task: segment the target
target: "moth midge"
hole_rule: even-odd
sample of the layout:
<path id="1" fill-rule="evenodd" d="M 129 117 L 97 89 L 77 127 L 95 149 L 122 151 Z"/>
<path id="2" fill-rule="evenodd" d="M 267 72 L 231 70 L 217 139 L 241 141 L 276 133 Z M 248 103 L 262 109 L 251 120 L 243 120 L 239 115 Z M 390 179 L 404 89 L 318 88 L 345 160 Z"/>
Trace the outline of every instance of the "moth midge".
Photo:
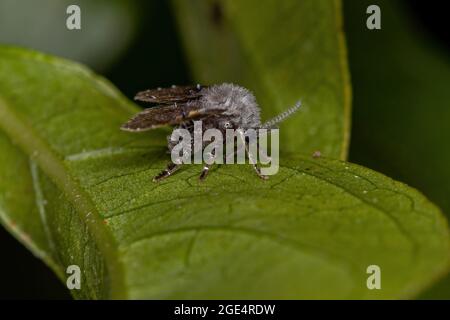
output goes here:
<path id="1" fill-rule="evenodd" d="M 146 131 L 165 126 L 171 126 L 175 129 L 184 128 L 193 133 L 193 121 L 202 120 L 203 131 L 214 128 L 223 132 L 227 129 L 271 129 L 299 110 L 301 106 L 300 100 L 295 106 L 290 108 L 268 121 L 261 123 L 260 116 L 260 108 L 254 95 L 244 87 L 228 83 L 208 86 L 202 86 L 198 84 L 194 86 L 178 86 L 172 85 L 169 89 L 160 87 L 139 92 L 135 95 L 135 100 L 152 104 L 152 106 L 138 113 L 120 127 L 123 131 L 138 132 Z M 164 170 L 154 177 L 153 181 L 158 182 L 172 175 L 181 165 L 170 162 Z M 205 179 L 211 166 L 205 164 L 199 176 L 201 181 Z M 253 167 L 258 176 L 263 179 L 269 178 L 261 174 L 258 164 L 254 162 Z M 176 144 L 168 138 L 169 153 Z"/>

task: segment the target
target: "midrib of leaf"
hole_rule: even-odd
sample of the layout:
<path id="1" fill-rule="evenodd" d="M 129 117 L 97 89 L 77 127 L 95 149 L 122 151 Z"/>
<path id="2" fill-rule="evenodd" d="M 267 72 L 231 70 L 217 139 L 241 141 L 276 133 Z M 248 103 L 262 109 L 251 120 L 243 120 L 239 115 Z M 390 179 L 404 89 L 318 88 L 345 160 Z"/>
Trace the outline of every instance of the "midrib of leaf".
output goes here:
<path id="1" fill-rule="evenodd" d="M 64 162 L 26 121 L 18 116 L 4 99 L 0 97 L 0 125 L 6 133 L 32 160 L 36 162 L 46 175 L 48 175 L 57 186 L 63 191 L 67 198 L 75 208 L 80 217 L 86 224 L 90 232 L 96 241 L 96 244 L 104 256 L 108 270 L 110 282 L 110 289 L 109 296 L 112 298 L 126 298 L 126 286 L 124 285 L 123 268 L 118 257 L 117 250 L 117 243 L 110 232 L 103 223 L 95 206 L 87 194 L 78 184 L 76 180 L 70 173 Z"/>
<path id="2" fill-rule="evenodd" d="M 344 107 L 343 142 L 340 159 L 343 160 L 347 160 L 350 145 L 351 123 L 352 115 L 351 117 L 352 91 L 351 82 L 349 69 L 347 48 L 345 40 L 343 12 L 342 0 L 334 0 L 336 19 L 337 30 L 336 35 L 339 48 L 339 52 L 342 82 L 344 83 L 343 89 L 344 91 L 344 101 L 343 103 Z"/>

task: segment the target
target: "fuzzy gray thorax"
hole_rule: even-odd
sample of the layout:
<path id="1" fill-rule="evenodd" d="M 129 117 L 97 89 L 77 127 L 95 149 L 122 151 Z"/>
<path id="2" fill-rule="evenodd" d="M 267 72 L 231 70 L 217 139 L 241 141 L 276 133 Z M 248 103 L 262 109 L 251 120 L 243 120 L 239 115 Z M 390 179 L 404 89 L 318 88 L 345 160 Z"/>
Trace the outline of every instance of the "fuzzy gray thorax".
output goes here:
<path id="1" fill-rule="evenodd" d="M 257 128 L 261 125 L 260 118 L 260 109 L 253 94 L 248 90 L 242 87 L 233 84 L 223 83 L 225 84 L 216 85 L 203 89 L 205 91 L 200 100 L 200 102 L 205 109 L 226 109 L 226 111 L 222 113 L 225 117 L 219 122 L 231 122 L 233 128 L 240 128 L 244 129 L 253 128 Z"/>

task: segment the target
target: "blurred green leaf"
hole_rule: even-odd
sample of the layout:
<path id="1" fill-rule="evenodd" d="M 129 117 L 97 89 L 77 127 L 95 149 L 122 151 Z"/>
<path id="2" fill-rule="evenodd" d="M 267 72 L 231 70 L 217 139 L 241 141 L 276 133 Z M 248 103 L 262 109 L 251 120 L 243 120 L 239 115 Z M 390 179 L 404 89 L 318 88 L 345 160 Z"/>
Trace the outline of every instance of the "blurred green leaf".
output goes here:
<path id="1" fill-rule="evenodd" d="M 112 0 L 79 0 L 75 2 L 68 0 L 40 0 L 38 4 L 35 0 L 1 0 L 0 5 L 0 43 L 14 45 L 18 45 L 46 52 L 82 62 L 98 70 L 105 70 L 127 48 L 136 32 L 140 19 L 136 1 Z M 81 10 L 81 30 L 68 30 L 66 26 L 66 19 L 70 16 L 66 12 L 67 6 L 77 4 Z"/>
<path id="2" fill-rule="evenodd" d="M 345 6 L 346 20 L 354 94 L 354 110 L 351 160 L 383 172 L 422 190 L 427 196 L 441 207 L 446 215 L 450 218 L 450 149 L 447 142 L 450 138 L 450 110 L 448 106 L 450 99 L 450 60 L 431 41 L 430 35 L 424 33 L 420 25 L 414 25 L 406 6 L 401 6 L 399 1 L 376 1 L 382 10 L 382 30 L 370 31 L 365 27 L 364 14 L 371 1 L 348 1 Z M 450 277 L 448 277 L 435 297 L 450 297 Z"/>
<path id="3" fill-rule="evenodd" d="M 82 289 L 72 291 L 75 296 L 81 298 L 380 298 L 411 297 L 441 273 L 447 265 L 450 251 L 448 228 L 438 209 L 415 190 L 365 168 L 339 161 L 300 156 L 283 155 L 280 173 L 262 182 L 247 165 L 223 166 L 213 171 L 204 183 L 198 182 L 199 166 L 189 166 L 161 184 L 152 183 L 151 178 L 168 162 L 163 131 L 132 135 L 118 130 L 121 123 L 138 110 L 105 81 L 79 65 L 53 57 L 13 48 L 1 48 L 0 57 L 0 217 L 4 225 L 39 257 L 44 259 L 63 280 L 67 265 L 79 265 L 83 272 Z M 366 268 L 374 264 L 382 267 L 382 290 L 368 290 Z"/>
<path id="4" fill-rule="evenodd" d="M 266 118 L 271 117 L 292 105 L 298 100 L 302 100 L 304 105 L 302 112 L 286 122 L 280 132 L 286 142 L 283 149 L 308 154 L 319 149 L 324 156 L 342 159 L 346 159 L 350 129 L 350 87 L 346 59 L 345 45 L 342 34 L 340 1 L 318 0 L 258 1 L 197 0 L 193 1 L 173 0 L 174 7 L 182 37 L 195 78 L 202 83 L 234 82 L 246 86 L 254 92 Z"/>

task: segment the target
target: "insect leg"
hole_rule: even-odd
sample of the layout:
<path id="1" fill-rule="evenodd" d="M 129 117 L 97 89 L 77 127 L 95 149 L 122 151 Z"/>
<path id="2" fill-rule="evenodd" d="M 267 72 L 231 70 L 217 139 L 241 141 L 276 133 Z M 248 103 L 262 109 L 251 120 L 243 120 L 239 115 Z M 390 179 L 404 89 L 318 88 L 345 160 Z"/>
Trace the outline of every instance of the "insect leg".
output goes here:
<path id="1" fill-rule="evenodd" d="M 264 180 L 268 180 L 269 177 L 266 175 L 264 175 L 262 174 L 260 169 L 257 163 L 253 163 L 253 167 L 256 173 L 260 178 Z"/>
<path id="2" fill-rule="evenodd" d="M 212 164 L 205 163 L 204 167 L 203 168 L 199 177 L 199 180 L 202 181 L 206 178 L 209 172 L 211 165 Z M 209 158 L 214 161 L 215 157 L 214 151 L 209 154 Z"/>
<path id="3" fill-rule="evenodd" d="M 153 178 L 153 182 L 158 182 L 168 177 L 172 174 L 177 170 L 179 169 L 181 165 L 172 163 L 169 163 L 166 168 Z"/>
<path id="4" fill-rule="evenodd" d="M 250 161 L 256 173 L 261 179 L 266 180 L 270 177 L 267 176 L 262 174 L 260 168 L 257 163 L 253 156 L 254 155 L 250 152 L 247 139 L 245 139 L 241 134 L 240 136 L 241 138 L 245 147 L 246 153 L 248 154 L 249 158 Z"/>
<path id="5" fill-rule="evenodd" d="M 211 165 L 205 164 L 203 168 L 199 177 L 199 180 L 202 181 L 206 178 L 209 172 L 210 166 Z"/>

